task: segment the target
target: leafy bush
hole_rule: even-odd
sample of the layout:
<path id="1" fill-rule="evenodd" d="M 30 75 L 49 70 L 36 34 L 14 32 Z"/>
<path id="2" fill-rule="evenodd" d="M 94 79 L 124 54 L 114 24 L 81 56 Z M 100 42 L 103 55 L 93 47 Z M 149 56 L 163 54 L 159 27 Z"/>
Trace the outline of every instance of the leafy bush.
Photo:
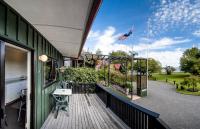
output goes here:
<path id="1" fill-rule="evenodd" d="M 193 92 L 195 92 L 199 90 L 197 89 L 196 88 L 198 84 L 199 82 L 200 84 L 200 80 L 199 77 L 193 76 L 189 77 L 184 78 L 184 82 L 183 80 L 180 84 L 182 87 L 187 86 L 188 87 L 187 90 Z M 192 88 L 189 87 L 192 86 Z"/>
<path id="2" fill-rule="evenodd" d="M 66 81 L 69 80 L 67 81 L 72 81 L 78 83 L 87 83 L 85 84 L 92 83 L 96 83 L 98 79 L 98 75 L 97 71 L 94 70 L 96 69 L 88 68 L 66 68 L 63 75 L 64 76 L 64 80 Z"/>
<path id="3" fill-rule="evenodd" d="M 107 78 L 108 74 L 106 73 L 108 72 L 106 68 L 105 71 L 105 72 L 104 74 L 104 69 L 100 69 L 98 72 L 99 80 L 104 80 L 104 78 Z M 103 76 L 105 75 L 105 77 Z"/>
<path id="4" fill-rule="evenodd" d="M 126 75 L 122 74 L 122 73 L 117 71 L 113 71 L 109 73 L 111 74 L 110 77 L 111 83 L 118 85 L 124 88 L 131 88 L 131 86 L 132 88 L 131 83 L 128 83 L 129 82 L 131 82 L 131 75 L 127 75 L 127 81 L 126 83 Z M 136 76 L 134 76 L 133 80 L 136 80 Z"/>

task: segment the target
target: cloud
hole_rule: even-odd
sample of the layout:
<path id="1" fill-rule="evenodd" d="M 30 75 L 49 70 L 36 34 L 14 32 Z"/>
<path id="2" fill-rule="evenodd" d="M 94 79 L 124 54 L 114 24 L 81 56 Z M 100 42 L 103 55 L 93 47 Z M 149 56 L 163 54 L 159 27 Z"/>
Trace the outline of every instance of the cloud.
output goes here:
<path id="1" fill-rule="evenodd" d="M 158 4 L 153 6 L 153 7 L 155 10 L 152 15 L 149 19 L 148 21 L 149 27 L 149 34 L 151 35 L 155 35 L 161 32 L 162 31 L 166 31 L 175 27 L 176 26 L 182 26 L 179 28 L 183 29 L 189 26 L 190 25 L 200 25 L 200 0 L 174 0 L 176 1 L 170 0 L 159 0 L 161 1 L 159 5 Z"/>
<path id="2" fill-rule="evenodd" d="M 139 51 L 141 51 L 147 49 L 147 45 L 148 46 L 150 50 L 156 50 L 165 49 L 174 45 L 185 43 L 189 42 L 191 40 L 189 39 L 179 39 L 175 38 L 163 37 L 165 38 L 160 38 L 162 39 L 152 41 L 150 44 L 145 43 L 141 43 L 135 46 L 134 45 L 134 50 Z"/>
<path id="3" fill-rule="evenodd" d="M 197 37 L 200 37 L 200 30 L 197 30 L 193 32 L 193 35 Z"/>
<path id="4" fill-rule="evenodd" d="M 95 32 L 91 30 L 88 35 L 88 38 L 95 38 L 100 36 L 100 32 L 99 31 L 95 31 Z"/>
<path id="5" fill-rule="evenodd" d="M 87 42 L 85 48 L 85 49 L 89 47 L 90 48 L 91 48 L 93 53 L 98 49 L 99 49 L 105 54 L 107 54 L 112 51 L 117 50 L 125 50 L 125 49 L 127 46 L 123 44 L 114 43 L 116 42 L 118 38 L 121 34 L 115 34 L 116 30 L 114 27 L 110 26 L 106 28 L 103 32 L 97 31 L 98 32 L 99 32 L 97 37 L 92 36 L 94 37 L 89 36 L 87 40 Z M 92 31 L 92 34 L 97 33 Z M 92 43 L 90 42 L 95 41 Z"/>
<path id="6" fill-rule="evenodd" d="M 183 50 L 181 49 L 174 49 L 176 50 L 167 51 L 169 50 L 163 51 L 150 51 L 149 53 L 149 57 L 153 58 L 157 60 L 161 63 L 163 67 L 166 66 L 171 65 L 169 66 L 179 67 L 180 62 L 180 58 L 183 54 Z"/>
<path id="7" fill-rule="evenodd" d="M 164 37 L 160 39 L 155 40 L 146 38 L 140 38 L 140 42 L 136 44 L 130 45 L 132 44 L 123 44 L 119 42 L 118 41 L 118 37 L 122 34 L 117 33 L 115 28 L 111 26 L 109 26 L 103 31 L 91 31 L 90 34 L 91 36 L 88 37 L 86 44 L 84 48 L 86 50 L 88 47 L 94 54 L 98 48 L 99 49 L 104 53 L 102 54 L 108 54 L 113 51 L 122 50 L 127 52 L 133 50 L 139 53 L 139 55 L 137 56 L 146 57 L 146 53 L 148 46 L 150 51 L 149 56 L 158 60 L 162 63 L 163 66 L 172 64 L 171 65 L 175 66 L 179 65 L 179 59 L 183 51 L 179 50 L 179 49 L 168 51 L 165 49 L 178 45 L 186 43 L 190 41 L 190 39 L 185 39 L 181 37 L 170 38 L 168 37 Z"/>

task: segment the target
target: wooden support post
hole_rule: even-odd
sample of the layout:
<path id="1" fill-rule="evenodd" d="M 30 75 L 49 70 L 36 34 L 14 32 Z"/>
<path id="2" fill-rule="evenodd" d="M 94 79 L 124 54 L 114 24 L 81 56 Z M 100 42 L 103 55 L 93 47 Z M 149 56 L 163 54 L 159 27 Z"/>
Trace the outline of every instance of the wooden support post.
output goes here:
<path id="1" fill-rule="evenodd" d="M 155 127 L 155 118 L 154 118 L 150 116 L 148 118 L 148 129 L 154 129 Z"/>
<path id="2" fill-rule="evenodd" d="M 127 87 L 128 83 L 128 67 L 127 69 L 128 65 L 128 60 L 126 58 L 125 66 L 126 74 L 125 83 L 127 91 L 126 89 L 126 95 L 129 95 L 129 88 Z"/>
<path id="3" fill-rule="evenodd" d="M 106 74 L 105 71 L 106 73 L 105 68 L 105 61 L 103 61 L 104 71 L 104 80 L 106 84 Z"/>
<path id="4" fill-rule="evenodd" d="M 84 56 L 83 60 L 84 58 L 84 68 L 85 66 L 85 53 Z"/>
<path id="5" fill-rule="evenodd" d="M 132 90 L 131 97 L 131 101 L 133 98 L 133 89 L 134 91 L 133 84 L 133 57 L 132 55 L 131 62 L 131 82 Z"/>
<path id="6" fill-rule="evenodd" d="M 110 95 L 107 91 L 106 94 L 106 108 L 110 107 Z"/>
<path id="7" fill-rule="evenodd" d="M 128 67 L 127 69 L 128 65 L 128 60 L 126 58 L 126 84 L 127 86 L 128 76 Z"/>
<path id="8" fill-rule="evenodd" d="M 110 63 L 110 58 L 109 56 L 108 65 L 108 88 L 110 85 L 110 65 L 111 61 Z"/>

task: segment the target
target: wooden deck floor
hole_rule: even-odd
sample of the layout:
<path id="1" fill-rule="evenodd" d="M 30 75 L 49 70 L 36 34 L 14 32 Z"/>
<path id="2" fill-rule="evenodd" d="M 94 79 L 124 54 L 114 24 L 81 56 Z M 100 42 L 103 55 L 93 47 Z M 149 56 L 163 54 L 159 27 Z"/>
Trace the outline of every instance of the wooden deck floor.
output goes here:
<path id="1" fill-rule="evenodd" d="M 73 94 L 70 99 L 70 105 L 69 114 L 68 116 L 66 112 L 62 111 L 59 112 L 57 119 L 54 119 L 54 114 L 50 113 L 47 119 L 41 128 L 42 129 L 127 129 L 128 127 L 117 117 L 109 109 L 105 108 L 105 106 L 98 97 L 94 94 L 87 95 L 81 94 Z"/>

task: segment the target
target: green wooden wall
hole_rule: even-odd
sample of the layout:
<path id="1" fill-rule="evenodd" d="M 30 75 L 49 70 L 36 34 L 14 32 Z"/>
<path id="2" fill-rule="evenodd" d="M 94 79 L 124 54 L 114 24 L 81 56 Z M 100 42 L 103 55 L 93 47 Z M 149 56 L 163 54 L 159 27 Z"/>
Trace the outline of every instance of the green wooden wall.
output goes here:
<path id="1" fill-rule="evenodd" d="M 59 66 L 63 65 L 63 61 L 62 54 L 57 51 L 56 48 L 51 45 L 49 41 L 42 36 L 35 28 L 22 17 L 13 9 L 6 4 L 1 0 L 0 1 L 0 39 L 6 41 L 10 43 L 17 44 L 25 47 L 33 51 L 34 51 L 34 67 L 34 79 L 35 83 L 34 87 L 35 91 L 35 100 L 34 115 L 35 113 L 34 122 L 34 127 L 35 129 L 39 129 L 40 128 L 47 117 L 51 109 L 53 103 L 52 102 L 52 98 L 50 97 L 50 93 L 55 89 L 56 83 L 53 84 L 45 88 L 44 87 L 43 73 L 44 69 L 43 66 L 44 64 L 40 61 L 38 61 L 38 56 L 42 54 L 45 54 L 56 59 L 57 59 Z"/>

